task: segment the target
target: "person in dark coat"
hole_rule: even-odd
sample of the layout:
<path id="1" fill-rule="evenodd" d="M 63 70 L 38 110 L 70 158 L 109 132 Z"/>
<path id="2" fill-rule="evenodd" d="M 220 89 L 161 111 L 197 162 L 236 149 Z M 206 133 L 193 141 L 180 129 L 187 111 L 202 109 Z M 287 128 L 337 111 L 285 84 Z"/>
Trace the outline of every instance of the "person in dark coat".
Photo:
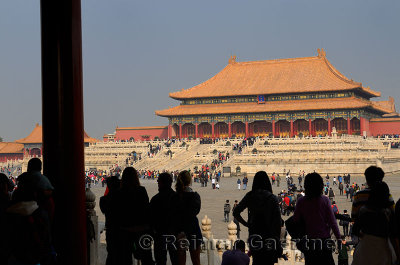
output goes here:
<path id="1" fill-rule="evenodd" d="M 275 195 L 272 194 L 272 188 L 267 172 L 261 171 L 255 175 L 251 191 L 247 193 L 235 208 L 233 214 L 236 219 L 245 226 L 249 228 L 249 241 L 250 251 L 253 257 L 253 264 L 257 265 L 261 264 L 268 265 L 278 262 L 278 257 L 282 256 L 282 248 L 280 242 L 281 218 L 278 200 Z M 245 221 L 240 214 L 247 208 L 248 210 L 248 221 Z"/>
<path id="2" fill-rule="evenodd" d="M 107 252 L 106 265 L 117 265 L 118 258 L 117 256 L 118 251 L 117 247 L 118 241 L 118 229 L 117 224 L 113 217 L 115 217 L 111 213 L 112 211 L 111 206 L 111 202 L 115 193 L 120 189 L 120 180 L 115 176 L 111 176 L 106 180 L 108 191 L 107 195 L 100 197 L 99 203 L 100 209 L 105 216 L 106 241 L 107 247 Z"/>
<path id="3" fill-rule="evenodd" d="M 177 220 L 175 220 L 177 201 L 176 192 L 171 188 L 172 182 L 172 176 L 168 173 L 161 173 L 157 179 L 159 192 L 150 200 L 150 207 L 152 227 L 154 231 L 154 255 L 157 265 L 166 265 L 167 261 L 167 250 L 168 250 L 171 262 L 172 265 L 177 265 L 177 252 L 176 247 L 173 243 L 176 235 L 176 228 L 175 224 Z"/>
<path id="4" fill-rule="evenodd" d="M 127 167 L 123 172 L 121 182 L 121 189 L 116 192 L 111 201 L 111 216 L 115 221 L 118 228 L 118 264 L 125 265 L 130 265 L 133 263 L 132 256 L 141 261 L 143 265 L 153 265 L 151 249 L 143 245 L 143 242 L 139 242 L 141 237 L 150 233 L 149 206 L 149 200 L 147 192 L 145 188 L 141 186 L 139 180 L 137 172 L 133 167 Z"/>
<path id="5" fill-rule="evenodd" d="M 178 249 L 178 264 L 182 265 L 186 264 L 186 248 L 182 247 L 184 244 L 188 247 L 193 265 L 200 265 L 200 255 L 202 239 L 202 236 L 197 215 L 199 214 L 201 207 L 201 199 L 199 194 L 193 191 L 190 187 L 192 179 L 190 173 L 187 171 L 182 171 L 178 176 L 176 184 L 177 202 L 176 212 L 177 224 L 177 238 L 179 246 Z"/>

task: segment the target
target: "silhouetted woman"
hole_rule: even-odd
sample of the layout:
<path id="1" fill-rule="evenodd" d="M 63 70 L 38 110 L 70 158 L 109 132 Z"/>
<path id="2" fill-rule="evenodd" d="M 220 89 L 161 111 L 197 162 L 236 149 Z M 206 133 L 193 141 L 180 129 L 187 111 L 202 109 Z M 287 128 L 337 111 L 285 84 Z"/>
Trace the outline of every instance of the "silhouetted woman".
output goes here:
<path id="1" fill-rule="evenodd" d="M 322 177 L 318 173 L 313 173 L 306 175 L 304 185 L 306 195 L 298 200 L 294 214 L 294 221 L 305 225 L 305 233 L 308 239 L 308 249 L 304 252 L 306 265 L 320 264 L 329 265 L 335 265 L 332 254 L 332 249 L 335 245 L 330 236 L 330 231 L 333 230 L 336 239 L 340 240 L 340 234 L 336 219 L 331 208 L 331 204 L 329 198 L 322 195 L 324 185 Z"/>
<path id="2" fill-rule="evenodd" d="M 190 187 L 192 181 L 192 177 L 188 171 L 182 171 L 178 176 L 176 183 L 177 201 L 177 221 L 178 219 L 177 228 L 178 233 L 177 240 L 183 242 L 187 242 L 191 258 L 193 265 L 200 265 L 200 253 L 202 240 L 202 236 L 197 216 L 201 208 L 201 200 L 198 193 L 193 191 Z M 178 263 L 182 265 L 186 263 L 186 249 L 178 247 Z"/>
<path id="3" fill-rule="evenodd" d="M 360 240 L 356 247 L 353 258 L 353 265 L 365 264 L 372 265 L 388 265 L 393 264 L 395 256 L 393 247 L 397 247 L 395 240 L 395 221 L 394 212 L 392 207 L 392 202 L 388 200 L 389 196 L 389 188 L 385 182 L 379 182 L 373 186 L 367 204 L 361 207 L 359 213 L 359 217 L 353 227 L 355 234 L 359 236 Z M 390 246 L 389 239 L 391 239 L 391 244 Z"/>
<path id="4" fill-rule="evenodd" d="M 263 171 L 258 171 L 254 177 L 252 188 L 244 197 L 234 209 L 233 215 L 240 223 L 249 228 L 249 245 L 251 253 L 253 257 L 253 264 L 257 265 L 261 264 L 266 265 L 277 263 L 282 253 L 282 249 L 280 243 L 281 219 L 280 210 L 278 200 L 275 195 L 272 194 L 272 187 L 267 173 Z M 248 221 L 245 221 L 240 214 L 247 208 L 248 210 Z"/>
<path id="5" fill-rule="evenodd" d="M 119 229 L 118 238 L 118 257 L 119 261 L 118 264 L 127 265 L 132 265 L 132 253 L 136 259 L 141 260 L 144 265 L 154 264 L 150 248 L 143 248 L 143 244 L 139 243 L 139 239 L 150 230 L 149 213 L 149 199 L 146 189 L 140 185 L 137 171 L 132 167 L 127 167 L 123 172 L 121 182 L 121 189 L 116 192 L 115 193 L 111 200 L 111 215 L 113 215 L 113 220 Z"/>

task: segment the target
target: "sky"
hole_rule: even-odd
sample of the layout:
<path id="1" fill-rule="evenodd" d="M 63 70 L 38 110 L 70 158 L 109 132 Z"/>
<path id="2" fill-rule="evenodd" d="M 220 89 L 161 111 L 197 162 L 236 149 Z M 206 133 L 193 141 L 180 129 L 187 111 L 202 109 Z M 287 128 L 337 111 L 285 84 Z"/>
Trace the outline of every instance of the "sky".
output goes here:
<path id="1" fill-rule="evenodd" d="M 167 119 L 155 116 L 154 111 L 179 104 L 179 102 L 168 97 L 169 93 L 194 86 L 207 80 L 225 67 L 231 55 L 237 55 L 237 61 L 247 61 L 316 56 L 318 48 L 325 48 L 328 59 L 339 71 L 349 78 L 382 93 L 381 100 L 386 100 L 392 95 L 400 111 L 400 15 L 400 0 L 373 1 L 367 0 L 260 0 L 196 0 L 82 0 L 83 61 L 85 129 L 89 135 L 100 139 L 106 133 L 113 133 L 116 127 L 167 125 Z M 41 123 L 40 0 L 0 0 L 0 136 L 6 141 L 12 141 L 27 136 L 37 123 Z"/>

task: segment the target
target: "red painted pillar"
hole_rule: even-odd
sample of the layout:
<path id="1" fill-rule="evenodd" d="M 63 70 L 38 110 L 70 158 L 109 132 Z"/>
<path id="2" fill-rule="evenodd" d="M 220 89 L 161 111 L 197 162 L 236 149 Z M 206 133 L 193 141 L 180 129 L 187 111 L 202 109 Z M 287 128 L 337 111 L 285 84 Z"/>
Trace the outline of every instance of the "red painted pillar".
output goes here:
<path id="1" fill-rule="evenodd" d="M 43 149 L 43 147 L 41 147 L 40 150 L 40 157 L 42 157 Z"/>
<path id="2" fill-rule="evenodd" d="M 331 136 L 331 120 L 332 119 L 328 118 L 328 135 Z"/>
<path id="3" fill-rule="evenodd" d="M 313 136 L 312 131 L 312 121 L 313 120 L 309 119 L 309 136 Z"/>
<path id="4" fill-rule="evenodd" d="M 195 127 L 195 137 L 197 140 L 198 136 L 198 125 L 196 122 Z"/>
<path id="5" fill-rule="evenodd" d="M 57 254 L 57 264 L 62 265 L 70 264 L 79 265 L 88 265 L 87 254 L 87 243 L 85 197 L 84 158 L 83 101 L 82 54 L 81 9 L 81 0 L 61 1 L 41 0 L 40 4 L 42 92 L 42 107 L 43 171 L 44 175 L 48 177 L 55 189 L 54 196 L 55 214 L 52 229 L 52 238 L 54 247 Z"/>
<path id="6" fill-rule="evenodd" d="M 179 139 L 183 138 L 182 137 L 182 125 L 183 124 L 179 123 Z"/>
<path id="7" fill-rule="evenodd" d="M 347 118 L 347 134 L 350 135 L 352 134 L 351 129 L 351 125 L 350 118 Z"/>
<path id="8" fill-rule="evenodd" d="M 292 118 L 290 121 L 290 137 L 294 137 L 293 122 Z"/>
<path id="9" fill-rule="evenodd" d="M 228 136 L 230 139 L 232 134 L 231 131 L 231 122 L 228 122 Z"/>
<path id="10" fill-rule="evenodd" d="M 274 138 L 275 136 L 275 122 L 273 119 L 272 124 L 272 132 Z"/>
<path id="11" fill-rule="evenodd" d="M 245 134 L 246 138 L 249 137 L 249 130 L 248 123 L 246 120 L 245 125 Z"/>
<path id="12" fill-rule="evenodd" d="M 211 123 L 212 129 L 212 138 L 214 138 L 214 123 Z"/>
<path id="13" fill-rule="evenodd" d="M 169 140 L 171 137 L 172 127 L 171 129 L 171 124 L 169 124 L 168 127 L 168 136 Z"/>

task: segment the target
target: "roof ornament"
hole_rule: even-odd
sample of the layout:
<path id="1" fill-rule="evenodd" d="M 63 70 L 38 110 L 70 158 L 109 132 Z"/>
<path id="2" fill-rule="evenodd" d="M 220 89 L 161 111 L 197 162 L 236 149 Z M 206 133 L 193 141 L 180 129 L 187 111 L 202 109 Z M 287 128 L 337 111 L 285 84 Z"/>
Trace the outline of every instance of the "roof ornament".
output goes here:
<path id="1" fill-rule="evenodd" d="M 232 64 L 236 63 L 236 55 L 233 55 L 232 57 L 232 54 L 228 62 L 230 64 Z"/>
<path id="2" fill-rule="evenodd" d="M 36 123 L 35 127 L 39 127 L 39 123 Z"/>
<path id="3" fill-rule="evenodd" d="M 318 47 L 317 51 L 318 53 L 318 57 L 323 58 L 327 57 L 326 56 L 326 53 L 324 49 L 323 48 L 319 49 Z"/>

